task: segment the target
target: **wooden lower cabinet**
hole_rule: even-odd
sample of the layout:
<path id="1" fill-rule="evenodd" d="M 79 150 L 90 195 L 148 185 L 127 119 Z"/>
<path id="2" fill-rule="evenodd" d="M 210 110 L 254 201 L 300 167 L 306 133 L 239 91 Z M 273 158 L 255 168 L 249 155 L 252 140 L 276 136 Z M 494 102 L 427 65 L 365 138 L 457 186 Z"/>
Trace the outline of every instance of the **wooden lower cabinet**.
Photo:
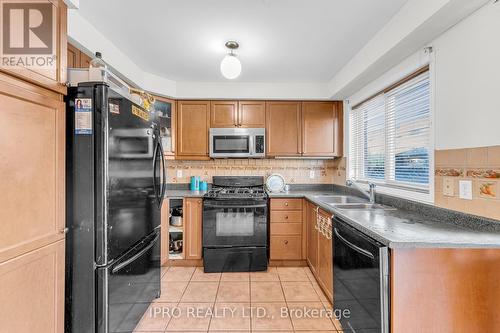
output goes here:
<path id="1" fill-rule="evenodd" d="M 202 259 L 202 207 L 202 198 L 185 198 L 184 201 L 183 215 L 184 227 L 184 259 Z"/>
<path id="2" fill-rule="evenodd" d="M 59 241 L 6 261 L 0 264 L 0 332 L 7 332 L 26 333 L 31 332 L 64 333 L 64 299 L 65 277 L 65 240 Z"/>
<path id="3" fill-rule="evenodd" d="M 498 286 L 500 274 L 500 249 L 424 249 L 391 249 L 391 333 L 458 333 L 481 332 L 500 332 L 500 317 L 498 313 L 500 306 L 500 287 Z"/>
<path id="4" fill-rule="evenodd" d="M 160 250 L 161 256 L 161 265 L 165 265 L 168 261 L 169 257 L 169 227 L 170 213 L 169 200 L 167 197 L 163 202 L 161 209 L 161 252 Z"/>
<path id="5" fill-rule="evenodd" d="M 331 215 L 309 202 L 306 203 L 306 230 L 307 234 L 306 238 L 307 242 L 307 252 L 306 259 L 309 266 L 318 283 L 330 301 L 330 303 L 333 299 L 333 258 L 332 237 L 329 235 L 325 236 L 316 229 L 318 215 L 322 216 L 326 219 L 331 219 Z"/>
<path id="6" fill-rule="evenodd" d="M 303 215 L 303 199 L 295 198 L 280 199 L 276 198 L 270 200 L 270 260 L 276 261 L 285 260 L 294 260 L 298 261 L 304 259 L 305 247 Z"/>
<path id="7" fill-rule="evenodd" d="M 318 259 L 317 257 L 318 264 L 316 274 L 319 284 L 331 302 L 333 299 L 333 258 L 332 239 L 331 235 L 327 236 L 323 235 L 322 233 L 318 233 Z M 318 214 L 323 216 L 324 218 L 331 219 L 331 215 L 325 212 L 320 209 Z"/>
<path id="8" fill-rule="evenodd" d="M 316 218 L 317 211 L 317 207 L 313 204 L 307 201 L 306 208 L 306 222 L 307 226 L 306 230 L 307 236 L 306 234 L 307 242 L 306 240 L 307 248 L 307 252 L 306 259 L 311 270 L 313 274 L 317 274 L 318 270 L 318 231 L 316 228 L 316 224 L 317 216 Z"/>

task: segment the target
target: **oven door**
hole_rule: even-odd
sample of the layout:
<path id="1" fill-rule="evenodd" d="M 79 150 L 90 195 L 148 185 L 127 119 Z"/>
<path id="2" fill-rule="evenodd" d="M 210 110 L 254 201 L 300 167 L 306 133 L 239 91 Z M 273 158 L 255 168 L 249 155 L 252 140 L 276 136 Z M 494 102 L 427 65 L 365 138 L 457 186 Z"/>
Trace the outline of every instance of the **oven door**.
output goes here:
<path id="1" fill-rule="evenodd" d="M 256 246 L 267 246 L 267 200 L 217 200 L 205 199 L 203 205 L 203 247 Z"/>

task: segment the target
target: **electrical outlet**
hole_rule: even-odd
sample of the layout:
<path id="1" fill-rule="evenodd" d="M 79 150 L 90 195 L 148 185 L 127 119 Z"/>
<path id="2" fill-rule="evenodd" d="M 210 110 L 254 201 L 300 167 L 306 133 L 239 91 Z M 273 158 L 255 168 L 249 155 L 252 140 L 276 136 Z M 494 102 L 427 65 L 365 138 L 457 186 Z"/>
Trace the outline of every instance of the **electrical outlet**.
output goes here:
<path id="1" fill-rule="evenodd" d="M 315 171 L 314 170 L 310 170 L 309 173 L 309 178 L 312 179 L 315 177 Z"/>
<path id="2" fill-rule="evenodd" d="M 461 199 L 472 200 L 472 181 L 468 180 L 462 180 L 464 181 L 459 181 L 459 196 Z"/>
<path id="3" fill-rule="evenodd" d="M 182 178 L 183 175 L 182 170 L 181 171 L 180 169 L 176 171 L 176 177 L 178 178 Z"/>
<path id="4" fill-rule="evenodd" d="M 443 187 L 442 189 L 443 195 L 448 196 L 454 196 L 455 194 L 455 184 L 454 179 L 450 178 L 444 178 L 443 181 Z"/>

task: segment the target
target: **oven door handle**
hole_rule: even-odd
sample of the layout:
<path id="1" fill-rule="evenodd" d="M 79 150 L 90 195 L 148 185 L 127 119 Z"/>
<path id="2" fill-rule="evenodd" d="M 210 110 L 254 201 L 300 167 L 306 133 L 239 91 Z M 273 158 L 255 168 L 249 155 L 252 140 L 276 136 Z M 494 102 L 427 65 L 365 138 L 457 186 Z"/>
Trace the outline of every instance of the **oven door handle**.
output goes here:
<path id="1" fill-rule="evenodd" d="M 338 228 L 334 228 L 334 232 L 335 236 L 347 246 L 353 250 L 363 255 L 372 259 L 375 259 L 375 256 L 370 252 L 350 242 L 342 236 L 340 234 L 337 229 Z"/>
<path id="2" fill-rule="evenodd" d="M 240 206 L 242 205 L 217 205 L 204 202 L 203 205 L 205 207 L 218 208 L 222 209 L 231 208 L 235 208 L 239 209 L 244 208 L 267 208 L 267 204 L 248 205 Z"/>

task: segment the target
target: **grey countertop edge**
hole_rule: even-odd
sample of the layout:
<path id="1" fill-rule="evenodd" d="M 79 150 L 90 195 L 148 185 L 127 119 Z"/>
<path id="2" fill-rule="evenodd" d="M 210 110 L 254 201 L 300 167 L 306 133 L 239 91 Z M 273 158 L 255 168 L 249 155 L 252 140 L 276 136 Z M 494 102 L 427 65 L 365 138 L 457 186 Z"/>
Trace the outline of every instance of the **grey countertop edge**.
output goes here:
<path id="1" fill-rule="evenodd" d="M 375 240 L 388 247 L 393 249 L 402 248 L 473 248 L 481 249 L 488 248 L 500 248 L 500 243 L 485 243 L 469 241 L 463 242 L 453 242 L 447 241 L 445 242 L 436 240 L 428 241 L 394 241 L 384 237 L 379 233 L 352 219 L 341 211 L 330 206 L 314 197 L 318 195 L 333 195 L 346 194 L 341 191 L 331 190 L 305 190 L 294 190 L 287 192 L 273 193 L 269 193 L 269 198 L 304 198 L 328 212 L 339 217 L 354 228 L 364 233 Z M 176 189 L 172 189 L 166 191 L 165 198 L 174 199 L 188 197 L 194 197 L 198 198 L 203 196 L 206 192 L 200 191 L 195 191 Z M 406 209 L 398 209 L 404 212 Z"/>

